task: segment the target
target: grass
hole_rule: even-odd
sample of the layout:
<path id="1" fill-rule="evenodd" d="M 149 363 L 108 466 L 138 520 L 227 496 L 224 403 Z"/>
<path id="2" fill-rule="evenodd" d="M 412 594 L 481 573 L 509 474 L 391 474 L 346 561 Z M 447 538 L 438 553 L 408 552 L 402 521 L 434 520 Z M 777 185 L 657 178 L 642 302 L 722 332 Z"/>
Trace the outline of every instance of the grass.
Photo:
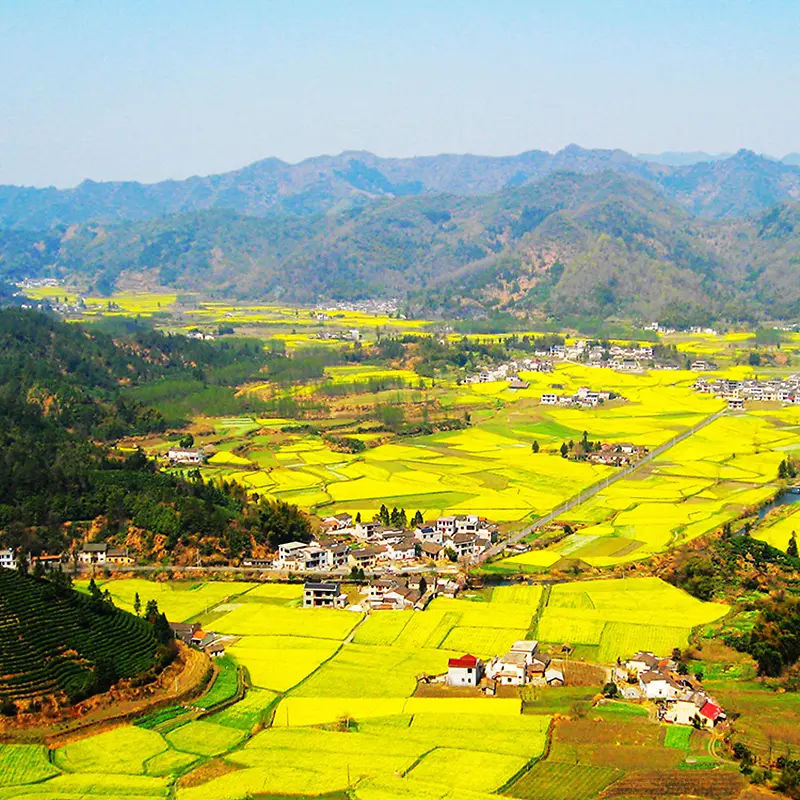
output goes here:
<path id="1" fill-rule="evenodd" d="M 102 589 L 110 592 L 116 605 L 129 611 L 133 611 L 135 595 L 139 595 L 142 611 L 149 600 L 155 600 L 171 622 L 183 622 L 200 615 L 232 597 L 247 592 L 258 584 L 242 582 L 216 582 L 200 583 L 178 582 L 156 582 L 143 579 L 128 579 L 110 580 L 99 584 Z M 76 589 L 86 585 L 85 581 L 76 582 Z"/>
<path id="2" fill-rule="evenodd" d="M 256 603 L 241 604 L 215 621 L 215 628 L 219 632 L 245 636 L 301 636 L 327 640 L 342 641 L 358 623 L 361 617 L 353 612 L 325 609 L 309 609 L 289 608 L 276 605 L 265 607 Z"/>
<path id="3" fill-rule="evenodd" d="M 622 770 L 610 767 L 578 765 L 545 761 L 536 764 L 504 793 L 513 797 L 535 800 L 590 800 L 598 795 L 608 786 L 624 774 Z"/>
<path id="4" fill-rule="evenodd" d="M 611 580 L 578 582 L 554 586 L 538 627 L 539 638 L 546 642 L 591 645 L 598 647 L 597 659 L 607 664 L 642 649 L 660 653 L 669 652 L 674 647 L 686 647 L 692 628 L 718 619 L 728 612 L 728 606 L 717 603 L 704 603 L 657 578 L 634 578 Z"/>
<path id="5" fill-rule="evenodd" d="M 40 745 L 0 745 L 0 787 L 38 782 L 59 774 L 59 770 L 48 761 L 48 749 Z"/>
<path id="6" fill-rule="evenodd" d="M 224 725 L 249 732 L 256 726 L 266 721 L 268 712 L 278 696 L 276 693 L 262 689 L 249 689 L 244 698 L 233 705 L 209 717 L 209 721 L 219 725 Z"/>
<path id="7" fill-rule="evenodd" d="M 299 683 L 335 654 L 339 647 L 339 642 L 290 636 L 245 636 L 226 650 L 238 663 L 245 667 L 254 686 L 275 691 L 286 691 Z"/>
<path id="8" fill-rule="evenodd" d="M 527 760 L 521 757 L 440 747 L 425 755 L 422 759 L 408 774 L 409 780 L 426 784 L 435 784 L 440 783 L 456 789 L 469 789 L 475 791 L 492 792 L 504 784 L 508 779 L 525 766 Z"/>
<path id="9" fill-rule="evenodd" d="M 201 698 L 194 703 L 195 707 L 209 709 L 231 700 L 236 696 L 239 686 L 239 676 L 237 664 L 229 654 L 215 659 L 214 663 L 219 671 L 209 691 Z"/>
<path id="10" fill-rule="evenodd" d="M 142 775 L 145 771 L 145 765 L 148 760 L 167 750 L 167 744 L 158 733 L 138 727 L 130 726 L 123 726 L 113 730 L 73 742 L 54 751 L 53 761 L 56 766 L 67 772 L 76 772 L 111 774 Z"/>
<path id="11" fill-rule="evenodd" d="M 209 756 L 216 756 L 231 750 L 245 738 L 245 732 L 236 728 L 203 721 L 192 721 L 166 734 L 166 738 L 170 745 L 177 750 L 198 755 Z"/>
<path id="12" fill-rule="evenodd" d="M 686 726 L 670 726 L 665 729 L 664 742 L 665 747 L 673 748 L 683 750 L 688 750 L 690 746 L 690 740 L 693 729 Z"/>

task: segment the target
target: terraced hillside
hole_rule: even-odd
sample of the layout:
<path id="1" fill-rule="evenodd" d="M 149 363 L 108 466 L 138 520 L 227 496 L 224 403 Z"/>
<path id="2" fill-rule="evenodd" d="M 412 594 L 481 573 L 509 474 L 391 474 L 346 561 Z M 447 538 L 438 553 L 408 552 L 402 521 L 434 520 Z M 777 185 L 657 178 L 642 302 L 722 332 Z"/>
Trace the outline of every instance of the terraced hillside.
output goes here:
<path id="1" fill-rule="evenodd" d="M 137 676 L 156 665 L 158 643 L 149 624 L 133 615 L 104 603 L 100 605 L 70 589 L 58 590 L 48 581 L 22 575 L 12 570 L 0 569 L 0 697 L 18 699 L 63 692 L 68 698 L 75 700 L 89 695 L 116 679 Z"/>

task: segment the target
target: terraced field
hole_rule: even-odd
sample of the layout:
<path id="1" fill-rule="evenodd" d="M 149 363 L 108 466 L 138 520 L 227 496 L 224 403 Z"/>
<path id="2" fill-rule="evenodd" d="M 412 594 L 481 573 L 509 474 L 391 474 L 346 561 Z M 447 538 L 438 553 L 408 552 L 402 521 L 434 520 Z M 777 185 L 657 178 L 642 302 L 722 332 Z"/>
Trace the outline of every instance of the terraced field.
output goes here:
<path id="1" fill-rule="evenodd" d="M 131 614 L 114 610 L 109 613 L 98 613 L 91 605 L 88 598 L 72 593 L 63 598 L 57 597 L 48 583 L 18 574 L 15 570 L 0 569 L 0 696 L 16 700 L 49 693 L 64 692 L 69 695 L 77 694 L 91 685 L 94 665 L 102 661 L 112 664 L 119 676 L 130 677 L 143 673 L 155 664 L 157 644 L 150 626 Z"/>

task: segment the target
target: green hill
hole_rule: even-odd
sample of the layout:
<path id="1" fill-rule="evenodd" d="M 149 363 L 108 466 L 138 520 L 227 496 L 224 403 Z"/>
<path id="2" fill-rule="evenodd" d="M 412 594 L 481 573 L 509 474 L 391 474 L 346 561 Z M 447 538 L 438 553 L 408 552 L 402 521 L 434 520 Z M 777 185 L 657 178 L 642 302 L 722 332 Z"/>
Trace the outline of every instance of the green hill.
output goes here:
<path id="1" fill-rule="evenodd" d="M 79 594 L 66 585 L 21 574 L 14 570 L 0 569 L 0 698 L 14 700 L 60 694 L 74 702 L 103 689 L 120 678 L 133 678 L 157 667 L 161 654 L 152 626 L 144 620 L 111 606 L 108 602 Z"/>

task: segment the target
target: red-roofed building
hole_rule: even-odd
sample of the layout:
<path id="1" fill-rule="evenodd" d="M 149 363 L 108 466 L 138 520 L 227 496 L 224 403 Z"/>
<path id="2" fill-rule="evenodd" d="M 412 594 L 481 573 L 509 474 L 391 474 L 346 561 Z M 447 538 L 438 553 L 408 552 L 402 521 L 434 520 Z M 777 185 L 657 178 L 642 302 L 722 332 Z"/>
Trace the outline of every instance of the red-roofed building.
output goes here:
<path id="1" fill-rule="evenodd" d="M 451 658 L 448 662 L 448 668 L 447 683 L 451 686 L 477 686 L 483 675 L 483 664 L 482 660 L 470 654 L 466 654 L 458 658 Z"/>
<path id="2" fill-rule="evenodd" d="M 709 700 L 703 706 L 699 711 L 699 715 L 706 723 L 707 727 L 713 727 L 720 720 L 725 719 L 725 715 L 722 709 L 716 704 Z"/>

